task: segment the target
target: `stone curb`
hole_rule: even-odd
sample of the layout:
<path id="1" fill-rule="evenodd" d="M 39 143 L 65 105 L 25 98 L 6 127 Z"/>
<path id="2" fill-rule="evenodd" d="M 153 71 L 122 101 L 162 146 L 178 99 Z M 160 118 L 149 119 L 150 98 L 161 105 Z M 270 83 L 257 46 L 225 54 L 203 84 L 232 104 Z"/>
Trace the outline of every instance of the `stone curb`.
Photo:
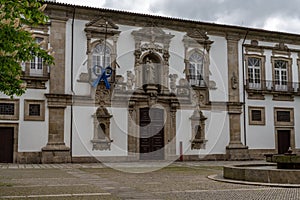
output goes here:
<path id="1" fill-rule="evenodd" d="M 208 179 L 220 182 L 222 182 L 236 184 L 250 185 L 259 186 L 277 187 L 288 188 L 300 188 L 300 184 L 286 184 L 268 183 L 256 182 L 242 181 L 227 179 L 224 178 L 223 175 L 219 174 L 215 174 L 207 177 Z"/>

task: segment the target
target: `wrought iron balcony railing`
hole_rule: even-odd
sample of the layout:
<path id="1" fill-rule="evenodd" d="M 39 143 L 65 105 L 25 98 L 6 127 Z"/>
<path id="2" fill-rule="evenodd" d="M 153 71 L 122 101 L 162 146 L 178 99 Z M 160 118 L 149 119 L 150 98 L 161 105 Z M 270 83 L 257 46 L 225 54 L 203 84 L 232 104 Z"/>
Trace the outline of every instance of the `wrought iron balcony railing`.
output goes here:
<path id="1" fill-rule="evenodd" d="M 300 92 L 300 83 L 298 82 L 277 81 L 263 80 L 258 83 L 254 83 L 253 81 L 247 80 L 246 83 L 246 89 L 249 90 L 260 91 L 279 92 L 291 92 L 295 93 L 296 92 Z"/>

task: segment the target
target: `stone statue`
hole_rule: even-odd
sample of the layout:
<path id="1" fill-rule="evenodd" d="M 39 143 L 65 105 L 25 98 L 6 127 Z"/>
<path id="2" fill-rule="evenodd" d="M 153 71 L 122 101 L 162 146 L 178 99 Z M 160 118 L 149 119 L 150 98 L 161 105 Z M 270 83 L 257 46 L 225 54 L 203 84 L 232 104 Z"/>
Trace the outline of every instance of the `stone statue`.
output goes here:
<path id="1" fill-rule="evenodd" d="M 132 90 L 132 88 L 135 82 L 135 77 L 133 73 L 131 72 L 133 71 L 127 71 L 127 88 L 128 90 Z"/>
<path id="2" fill-rule="evenodd" d="M 176 80 L 178 77 L 178 75 L 176 74 L 171 74 L 169 75 L 170 81 L 170 88 L 172 93 L 175 93 L 176 87 Z"/>
<path id="3" fill-rule="evenodd" d="M 152 60 L 147 58 L 146 63 L 147 80 L 146 84 L 147 83 L 150 84 L 154 84 L 155 82 L 155 67 L 152 61 Z"/>

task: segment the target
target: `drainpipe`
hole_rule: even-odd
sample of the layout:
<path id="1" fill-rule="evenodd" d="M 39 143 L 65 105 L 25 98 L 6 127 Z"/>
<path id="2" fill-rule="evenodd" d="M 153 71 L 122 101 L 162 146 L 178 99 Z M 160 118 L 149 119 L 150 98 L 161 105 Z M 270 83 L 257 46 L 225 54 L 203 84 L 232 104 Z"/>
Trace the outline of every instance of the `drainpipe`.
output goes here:
<path id="1" fill-rule="evenodd" d="M 72 98 L 70 120 L 70 148 L 71 164 L 73 161 L 73 157 L 72 150 L 73 150 L 72 146 L 73 142 L 72 143 L 73 137 L 73 108 L 74 94 L 75 96 L 73 85 L 73 74 L 74 56 L 74 25 L 75 13 L 76 7 L 74 4 L 73 9 L 72 23 L 71 38 L 71 88 Z"/>
<path id="2" fill-rule="evenodd" d="M 248 34 L 249 30 L 248 29 L 243 40 L 242 45 L 242 64 L 243 80 L 243 115 L 244 121 L 243 119 L 244 127 L 244 145 L 247 146 L 247 140 L 246 135 L 247 137 L 246 119 L 246 90 L 245 75 L 246 77 L 245 71 L 244 50 L 244 44 Z"/>

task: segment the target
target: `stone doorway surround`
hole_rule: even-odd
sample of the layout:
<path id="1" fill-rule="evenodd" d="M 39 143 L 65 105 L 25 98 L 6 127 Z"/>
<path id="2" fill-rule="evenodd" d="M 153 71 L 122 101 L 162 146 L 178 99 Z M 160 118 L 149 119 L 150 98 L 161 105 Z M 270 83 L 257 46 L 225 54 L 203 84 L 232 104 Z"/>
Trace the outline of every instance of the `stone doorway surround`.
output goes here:
<path id="1" fill-rule="evenodd" d="M 170 94 L 169 95 L 158 93 L 158 87 L 154 85 L 149 85 L 149 83 L 146 87 L 146 93 L 144 90 L 138 89 L 133 94 L 129 100 L 128 115 L 128 154 L 129 160 L 140 160 L 140 126 L 138 126 L 140 123 L 140 112 L 139 112 L 141 108 L 158 108 L 164 110 L 164 150 L 165 160 L 174 160 L 176 157 L 176 112 L 179 105 L 178 101 L 176 97 Z"/>

